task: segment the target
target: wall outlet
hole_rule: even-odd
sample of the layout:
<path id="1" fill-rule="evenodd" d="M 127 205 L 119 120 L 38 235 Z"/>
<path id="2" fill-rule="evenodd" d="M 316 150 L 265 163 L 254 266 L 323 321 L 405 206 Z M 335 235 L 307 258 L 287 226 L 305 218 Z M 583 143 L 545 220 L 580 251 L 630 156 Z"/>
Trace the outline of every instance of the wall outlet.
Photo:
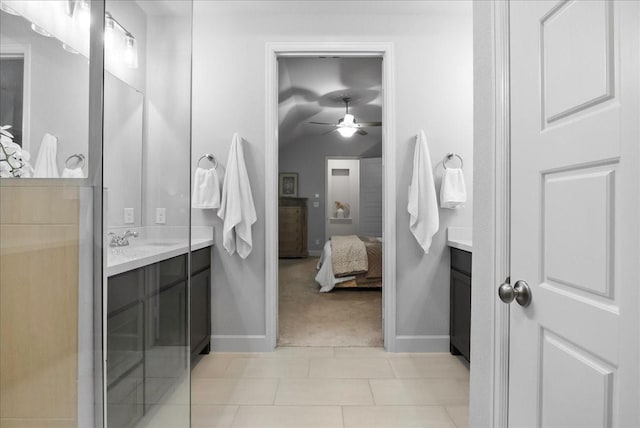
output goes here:
<path id="1" fill-rule="evenodd" d="M 166 208 L 156 208 L 156 216 L 155 223 L 158 224 L 165 224 L 166 222 Z"/>
<path id="2" fill-rule="evenodd" d="M 320 245 L 320 240 L 318 239 L 315 240 L 315 245 Z"/>
<path id="3" fill-rule="evenodd" d="M 124 217 L 123 219 L 125 224 L 131 224 L 135 222 L 134 208 L 124 208 Z"/>

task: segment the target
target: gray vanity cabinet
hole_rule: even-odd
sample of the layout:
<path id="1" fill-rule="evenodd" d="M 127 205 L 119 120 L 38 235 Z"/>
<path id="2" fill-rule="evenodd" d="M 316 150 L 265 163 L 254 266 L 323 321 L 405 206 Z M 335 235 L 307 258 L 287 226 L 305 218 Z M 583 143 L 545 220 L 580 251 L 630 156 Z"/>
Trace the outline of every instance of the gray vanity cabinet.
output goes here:
<path id="1" fill-rule="evenodd" d="M 472 253 L 455 248 L 451 248 L 450 300 L 450 352 L 455 355 L 461 355 L 468 361 L 470 361 L 470 337 L 471 315 L 471 277 Z"/>
<path id="2" fill-rule="evenodd" d="M 211 271 L 211 247 L 192 252 L 192 268 L 188 271 L 188 256 L 184 254 L 153 264 L 108 278 L 107 341 L 107 412 L 109 428 L 133 427 L 153 405 L 161 404 L 168 390 L 186 377 L 189 364 L 189 357 L 209 351 L 211 330 L 211 293 L 210 289 Z M 189 332 L 189 309 L 186 302 L 189 297 L 187 286 L 189 273 L 191 273 L 191 328 Z M 186 348 L 191 338 L 191 348 Z"/>
<path id="3" fill-rule="evenodd" d="M 211 324 L 211 250 L 212 248 L 208 247 L 192 253 L 191 270 L 191 328 L 190 332 L 191 354 L 192 359 L 200 353 L 208 354 L 210 350 Z"/>

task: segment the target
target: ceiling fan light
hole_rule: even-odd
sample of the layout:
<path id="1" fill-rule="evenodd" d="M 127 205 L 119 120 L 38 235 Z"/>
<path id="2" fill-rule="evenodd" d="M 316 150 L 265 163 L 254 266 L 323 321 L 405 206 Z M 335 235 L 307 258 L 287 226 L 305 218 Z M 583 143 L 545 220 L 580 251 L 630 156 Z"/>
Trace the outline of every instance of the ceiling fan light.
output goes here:
<path id="1" fill-rule="evenodd" d="M 353 115 L 346 113 L 341 123 L 341 125 L 348 126 L 350 126 L 354 124 L 355 123 L 355 119 Z"/>
<path id="2" fill-rule="evenodd" d="M 337 131 L 342 137 L 347 138 L 351 138 L 358 130 L 358 128 L 344 126 L 346 127 L 339 127 L 338 126 Z"/>

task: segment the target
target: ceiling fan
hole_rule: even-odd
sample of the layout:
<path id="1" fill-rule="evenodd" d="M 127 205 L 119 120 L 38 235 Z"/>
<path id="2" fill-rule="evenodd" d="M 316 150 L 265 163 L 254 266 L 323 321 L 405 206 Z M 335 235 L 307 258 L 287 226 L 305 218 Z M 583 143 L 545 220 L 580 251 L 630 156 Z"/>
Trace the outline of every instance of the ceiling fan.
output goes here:
<path id="1" fill-rule="evenodd" d="M 362 127 L 381 126 L 382 122 L 357 122 L 354 116 L 350 114 L 348 109 L 351 98 L 347 97 L 341 98 L 345 104 L 346 110 L 344 117 L 340 118 L 337 123 L 314 122 L 314 120 L 308 123 L 315 124 L 333 126 L 333 130 L 327 132 L 326 134 L 336 131 L 342 136 L 346 138 L 351 138 L 354 134 L 365 135 L 369 134 Z"/>

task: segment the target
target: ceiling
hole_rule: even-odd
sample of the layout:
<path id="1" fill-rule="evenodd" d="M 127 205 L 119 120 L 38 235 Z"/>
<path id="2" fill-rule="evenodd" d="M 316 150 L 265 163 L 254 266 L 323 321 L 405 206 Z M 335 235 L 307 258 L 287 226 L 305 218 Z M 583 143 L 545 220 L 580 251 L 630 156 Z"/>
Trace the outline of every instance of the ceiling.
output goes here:
<path id="1" fill-rule="evenodd" d="M 155 0 L 151 1 L 147 0 L 136 0 L 136 2 L 145 13 L 148 16 L 174 16 L 191 17 L 191 3 L 179 0 Z"/>
<path id="2" fill-rule="evenodd" d="M 322 135 L 333 128 L 309 123 L 311 121 L 335 123 L 345 115 L 345 105 L 341 98 L 350 97 L 349 112 L 354 115 L 358 122 L 382 121 L 382 99 L 381 95 L 382 69 L 382 58 L 346 58 L 330 57 L 316 58 L 280 58 L 278 62 L 279 82 L 279 140 L 280 148 L 304 139 Z M 373 144 L 381 141 L 381 127 L 366 127 L 367 136 L 354 135 L 352 139 L 369 139 Z M 335 132 L 326 138 L 337 138 Z"/>

